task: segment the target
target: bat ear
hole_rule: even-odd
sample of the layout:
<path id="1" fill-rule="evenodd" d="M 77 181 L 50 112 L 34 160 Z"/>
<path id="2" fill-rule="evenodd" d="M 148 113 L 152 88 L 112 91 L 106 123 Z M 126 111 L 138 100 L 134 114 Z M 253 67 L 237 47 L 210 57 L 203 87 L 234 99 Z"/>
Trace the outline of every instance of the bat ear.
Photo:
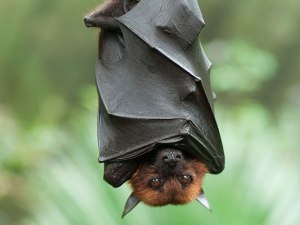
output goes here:
<path id="1" fill-rule="evenodd" d="M 210 211 L 211 211 L 211 209 L 208 201 L 206 197 L 205 196 L 203 189 L 201 189 L 201 191 L 199 195 L 196 199 L 199 203 L 200 203 Z"/>
<path id="2" fill-rule="evenodd" d="M 135 196 L 134 193 L 132 193 L 127 200 L 127 202 L 126 202 L 122 216 L 122 218 L 123 218 L 133 209 L 137 206 L 140 201 L 140 199 Z"/>

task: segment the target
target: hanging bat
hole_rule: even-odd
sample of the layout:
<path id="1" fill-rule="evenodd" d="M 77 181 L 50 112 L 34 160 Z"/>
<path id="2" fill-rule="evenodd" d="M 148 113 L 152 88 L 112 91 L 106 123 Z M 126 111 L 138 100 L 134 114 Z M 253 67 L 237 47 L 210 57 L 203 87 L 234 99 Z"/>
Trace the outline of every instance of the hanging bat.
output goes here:
<path id="1" fill-rule="evenodd" d="M 99 162 L 104 163 L 104 179 L 114 187 L 119 187 L 128 180 L 133 190 L 125 206 L 123 217 L 141 201 L 152 206 L 161 206 L 169 204 L 185 204 L 196 199 L 209 208 L 202 187 L 202 180 L 206 173 L 219 174 L 224 168 L 224 155 L 221 139 L 215 119 L 213 106 L 215 96 L 211 88 L 209 73 L 211 64 L 198 41 L 198 36 L 204 25 L 203 18 L 196 0 L 185 1 L 181 0 L 112 0 L 83 18 L 87 27 L 101 27 L 99 43 L 99 55 L 96 66 L 96 82 L 99 99 L 98 128 L 99 156 Z"/>

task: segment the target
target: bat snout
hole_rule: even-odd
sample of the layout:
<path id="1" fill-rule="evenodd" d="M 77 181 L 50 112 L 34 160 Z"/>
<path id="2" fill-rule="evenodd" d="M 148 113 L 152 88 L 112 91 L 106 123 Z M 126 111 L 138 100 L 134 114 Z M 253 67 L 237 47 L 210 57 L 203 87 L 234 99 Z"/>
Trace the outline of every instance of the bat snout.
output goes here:
<path id="1" fill-rule="evenodd" d="M 163 152 L 161 154 L 161 160 L 168 165 L 172 167 L 176 166 L 177 163 L 183 159 L 183 155 L 181 151 L 179 150 L 169 149 L 165 149 L 167 150 L 163 150 Z"/>

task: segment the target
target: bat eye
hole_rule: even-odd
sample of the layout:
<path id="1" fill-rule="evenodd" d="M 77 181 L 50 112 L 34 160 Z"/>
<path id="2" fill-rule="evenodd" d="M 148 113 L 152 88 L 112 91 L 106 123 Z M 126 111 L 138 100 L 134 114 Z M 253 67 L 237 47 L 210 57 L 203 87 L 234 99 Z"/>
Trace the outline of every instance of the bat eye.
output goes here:
<path id="1" fill-rule="evenodd" d="M 188 186 L 192 181 L 192 177 L 189 175 L 183 175 L 178 178 L 178 179 L 181 184 L 185 186 Z"/>
<path id="2" fill-rule="evenodd" d="M 162 183 L 163 183 L 161 179 L 157 178 L 153 179 L 150 181 L 150 184 L 151 188 L 155 189 L 159 189 L 161 187 Z"/>

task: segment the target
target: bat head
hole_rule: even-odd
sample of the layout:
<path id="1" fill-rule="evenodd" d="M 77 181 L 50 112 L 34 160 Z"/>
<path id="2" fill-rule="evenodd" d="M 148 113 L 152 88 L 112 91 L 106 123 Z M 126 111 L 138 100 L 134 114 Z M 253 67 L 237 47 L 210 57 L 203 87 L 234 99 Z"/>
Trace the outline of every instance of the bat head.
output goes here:
<path id="1" fill-rule="evenodd" d="M 163 148 L 147 156 L 144 161 L 140 164 L 130 180 L 130 184 L 133 190 L 133 195 L 146 204 L 152 206 L 163 206 L 169 204 L 175 205 L 188 203 L 196 199 L 201 192 L 202 180 L 207 170 L 206 166 L 201 162 L 178 149 L 170 148 Z"/>

